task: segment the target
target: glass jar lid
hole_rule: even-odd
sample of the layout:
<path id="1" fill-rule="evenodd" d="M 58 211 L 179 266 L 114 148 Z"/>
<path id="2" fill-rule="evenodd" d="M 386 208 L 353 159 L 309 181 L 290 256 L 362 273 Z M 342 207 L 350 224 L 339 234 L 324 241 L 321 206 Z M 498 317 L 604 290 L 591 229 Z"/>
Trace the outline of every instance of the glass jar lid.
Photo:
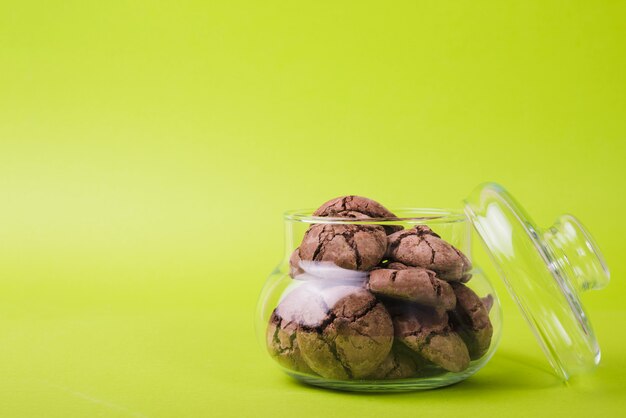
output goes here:
<path id="1" fill-rule="evenodd" d="M 545 230 L 538 228 L 515 199 L 500 184 L 488 183 L 476 188 L 465 200 L 465 211 L 484 243 L 492 260 L 557 375 L 566 381 L 570 376 L 594 369 L 600 361 L 600 349 L 588 317 L 579 298 L 580 292 L 591 289 L 601 289 L 609 283 L 609 270 L 597 245 L 585 227 L 572 215 L 561 215 L 553 225 Z"/>

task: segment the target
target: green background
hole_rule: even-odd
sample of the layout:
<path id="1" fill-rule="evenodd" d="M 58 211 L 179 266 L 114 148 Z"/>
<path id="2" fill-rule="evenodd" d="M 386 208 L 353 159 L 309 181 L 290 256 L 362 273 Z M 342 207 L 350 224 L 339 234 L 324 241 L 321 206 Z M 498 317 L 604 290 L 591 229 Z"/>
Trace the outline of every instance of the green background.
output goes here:
<path id="1" fill-rule="evenodd" d="M 621 416 L 626 405 L 625 260 L 624 188 L 626 147 L 626 2 L 617 1 L 458 1 L 339 2 L 72 1 L 41 2 L 0 0 L 0 417 L 62 417 L 433 416 Z M 340 194 L 363 194 L 390 206 L 461 207 L 461 201 L 478 183 L 489 180 L 505 184 L 542 226 L 549 226 L 560 213 L 573 212 L 592 230 L 612 269 L 613 281 L 606 290 L 583 296 L 603 349 L 603 360 L 597 372 L 564 385 L 550 374 L 547 362 L 482 253 L 476 255 L 499 289 L 506 318 L 500 348 L 490 363 L 475 376 L 451 388 L 398 395 L 345 394 L 300 386 L 281 373 L 255 341 L 252 312 L 262 283 L 283 255 L 283 210 L 315 206 Z"/>

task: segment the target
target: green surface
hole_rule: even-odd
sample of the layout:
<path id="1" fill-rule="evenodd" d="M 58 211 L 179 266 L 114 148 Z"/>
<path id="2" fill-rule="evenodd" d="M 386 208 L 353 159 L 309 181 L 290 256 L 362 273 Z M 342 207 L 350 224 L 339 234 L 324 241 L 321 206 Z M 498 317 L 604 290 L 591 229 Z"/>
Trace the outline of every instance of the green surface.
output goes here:
<path id="1" fill-rule="evenodd" d="M 12 2 L 0 0 L 0 417 L 84 417 L 407 416 L 622 416 L 626 401 L 625 268 L 623 247 L 626 225 L 623 219 L 626 142 L 626 3 L 617 1 L 572 2 L 532 1 L 508 2 L 273 2 Z M 348 193 L 364 194 L 390 206 L 457 207 L 476 184 L 488 180 L 504 183 L 541 225 L 548 226 L 562 212 L 573 212 L 588 226 L 604 251 L 614 279 L 608 289 L 583 296 L 604 352 L 598 372 L 563 385 L 550 374 L 547 363 L 499 281 L 505 317 L 501 346 L 490 363 L 474 377 L 447 389 L 398 395 L 345 394 L 300 386 L 281 373 L 255 342 L 252 313 L 261 284 L 283 255 L 283 210 L 315 206 L 332 197 Z M 497 280 L 480 250 L 475 259 Z"/>

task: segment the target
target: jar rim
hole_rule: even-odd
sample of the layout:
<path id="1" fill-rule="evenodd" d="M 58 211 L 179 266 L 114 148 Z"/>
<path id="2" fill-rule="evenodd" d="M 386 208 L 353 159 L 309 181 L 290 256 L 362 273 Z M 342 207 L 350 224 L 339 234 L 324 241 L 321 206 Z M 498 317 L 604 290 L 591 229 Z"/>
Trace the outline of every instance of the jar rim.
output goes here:
<path id="1" fill-rule="evenodd" d="M 329 217 L 313 216 L 315 209 L 303 209 L 289 210 L 284 213 L 284 220 L 307 223 L 346 224 L 391 224 L 399 222 L 406 222 L 415 224 L 448 223 L 466 222 L 467 218 L 464 212 L 457 210 L 445 208 L 424 208 L 400 207 L 398 208 L 390 208 L 390 211 L 396 214 L 396 217 L 390 217 L 368 218 L 363 219 L 339 217 Z"/>

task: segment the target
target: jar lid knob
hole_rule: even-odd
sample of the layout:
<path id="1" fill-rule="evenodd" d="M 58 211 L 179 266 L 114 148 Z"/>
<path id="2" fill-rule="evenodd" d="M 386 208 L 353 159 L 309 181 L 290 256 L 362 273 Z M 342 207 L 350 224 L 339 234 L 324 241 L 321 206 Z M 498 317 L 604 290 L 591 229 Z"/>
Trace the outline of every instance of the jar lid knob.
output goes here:
<path id="1" fill-rule="evenodd" d="M 610 273 L 602 255 L 597 245 L 590 234 L 580 221 L 571 215 L 567 214 L 559 217 L 555 223 L 542 234 L 547 249 L 551 254 L 554 264 L 553 268 L 567 271 L 565 277 L 578 292 L 601 289 L 608 285 L 610 278 Z"/>

